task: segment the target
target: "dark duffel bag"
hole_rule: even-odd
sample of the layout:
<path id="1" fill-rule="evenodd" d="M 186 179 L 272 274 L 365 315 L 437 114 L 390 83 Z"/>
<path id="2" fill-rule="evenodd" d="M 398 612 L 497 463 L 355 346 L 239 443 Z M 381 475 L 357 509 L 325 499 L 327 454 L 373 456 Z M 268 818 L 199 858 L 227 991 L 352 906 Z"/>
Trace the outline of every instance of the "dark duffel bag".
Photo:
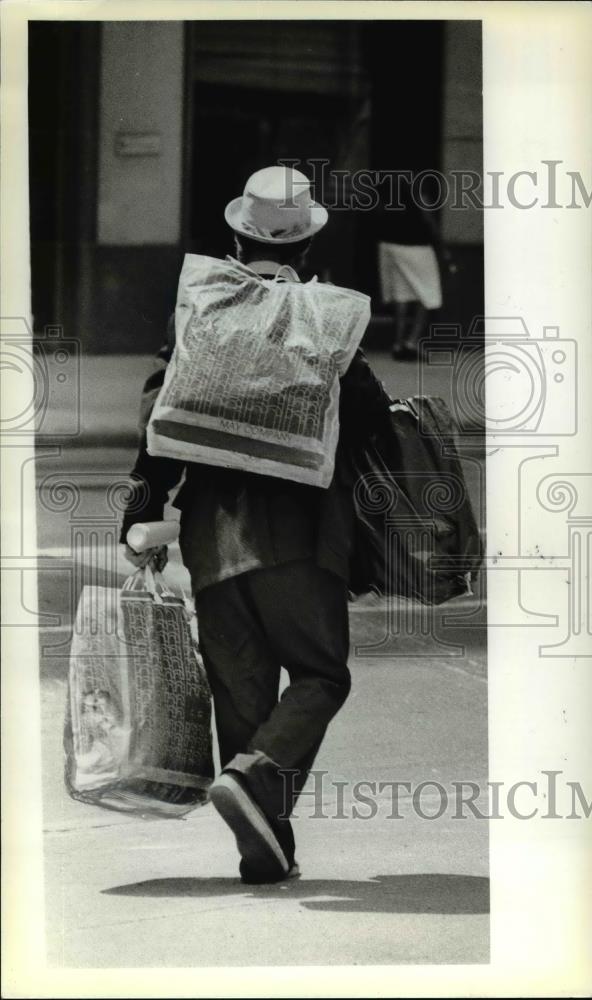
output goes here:
<path id="1" fill-rule="evenodd" d="M 454 440 L 454 423 L 444 400 L 434 397 L 414 397 L 407 400 L 392 400 L 383 422 L 370 439 L 352 451 L 356 523 L 350 587 L 354 594 L 372 590 L 385 595 L 400 595 L 430 606 L 470 592 L 483 557 L 482 543 L 471 505 L 463 472 Z"/>

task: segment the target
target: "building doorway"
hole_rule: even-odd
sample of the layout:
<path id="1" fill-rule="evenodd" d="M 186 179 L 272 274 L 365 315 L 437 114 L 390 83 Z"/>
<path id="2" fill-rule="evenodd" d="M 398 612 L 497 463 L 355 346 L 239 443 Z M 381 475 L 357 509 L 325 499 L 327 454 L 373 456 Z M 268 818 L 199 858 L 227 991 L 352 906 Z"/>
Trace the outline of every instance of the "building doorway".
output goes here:
<path id="1" fill-rule="evenodd" d="M 232 236 L 224 220 L 224 209 L 229 199 L 241 195 L 248 176 L 259 169 L 286 159 L 299 161 L 304 172 L 314 181 L 307 160 L 326 160 L 332 167 L 337 163 L 342 133 L 349 120 L 349 103 L 335 96 L 289 93 L 253 88 L 205 84 L 197 82 L 193 93 L 191 181 L 190 185 L 187 241 L 193 252 L 222 256 L 233 251 Z M 321 261 L 330 250 L 334 268 L 345 263 L 336 243 L 329 238 L 329 246 L 314 246 L 310 262 L 311 269 L 315 270 L 315 258 Z M 319 190 L 312 193 L 321 201 L 326 201 L 328 192 Z"/>

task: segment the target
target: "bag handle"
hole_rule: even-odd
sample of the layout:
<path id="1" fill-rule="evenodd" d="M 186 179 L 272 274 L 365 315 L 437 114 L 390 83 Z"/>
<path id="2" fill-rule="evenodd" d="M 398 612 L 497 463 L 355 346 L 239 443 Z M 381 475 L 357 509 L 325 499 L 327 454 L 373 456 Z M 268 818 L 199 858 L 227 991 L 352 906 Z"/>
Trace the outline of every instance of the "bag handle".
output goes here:
<path id="1" fill-rule="evenodd" d="M 145 591 L 147 590 L 145 577 L 143 568 L 140 568 L 134 573 L 127 577 L 122 586 L 122 592 L 128 593 Z"/>
<path id="2" fill-rule="evenodd" d="M 277 283 L 283 270 L 288 272 L 288 278 L 283 280 L 299 281 L 298 275 L 294 269 L 290 265 L 284 264 L 279 267 L 274 276 L 273 281 L 275 283 Z"/>
<path id="3" fill-rule="evenodd" d="M 176 597 L 175 593 L 167 584 L 161 572 L 152 570 L 149 564 L 144 569 L 146 580 L 147 588 L 154 597 L 156 601 L 162 601 L 162 598 Z"/>
<path id="4" fill-rule="evenodd" d="M 162 603 L 163 597 L 175 597 L 174 593 L 167 585 L 161 573 L 153 571 L 149 565 L 140 568 L 133 574 L 126 579 L 122 587 L 122 592 L 128 593 L 141 592 L 146 592 L 150 594 L 157 603 Z"/>

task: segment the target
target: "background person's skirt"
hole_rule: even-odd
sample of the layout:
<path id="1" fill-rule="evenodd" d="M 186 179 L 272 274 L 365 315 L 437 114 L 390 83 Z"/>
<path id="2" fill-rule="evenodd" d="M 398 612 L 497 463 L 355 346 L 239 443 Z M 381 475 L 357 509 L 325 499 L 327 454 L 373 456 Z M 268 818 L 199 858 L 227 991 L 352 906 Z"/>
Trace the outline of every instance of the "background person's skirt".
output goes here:
<path id="1" fill-rule="evenodd" d="M 383 303 L 418 301 L 427 309 L 438 309 L 442 304 L 441 283 L 437 259 L 433 247 L 428 245 L 405 245 L 380 242 L 378 249 L 381 295 Z"/>

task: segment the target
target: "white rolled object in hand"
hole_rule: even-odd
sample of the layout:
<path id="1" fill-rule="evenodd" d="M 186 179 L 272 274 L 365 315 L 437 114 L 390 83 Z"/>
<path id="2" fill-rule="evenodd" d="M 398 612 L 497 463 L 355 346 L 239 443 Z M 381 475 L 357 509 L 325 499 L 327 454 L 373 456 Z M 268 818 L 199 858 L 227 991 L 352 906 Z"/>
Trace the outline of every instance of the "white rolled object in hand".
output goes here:
<path id="1" fill-rule="evenodd" d="M 158 521 L 154 522 L 139 523 L 132 525 L 128 531 L 126 538 L 128 544 L 134 551 L 139 553 L 151 548 L 170 544 L 176 541 L 179 535 L 179 523 L 175 521 Z"/>

